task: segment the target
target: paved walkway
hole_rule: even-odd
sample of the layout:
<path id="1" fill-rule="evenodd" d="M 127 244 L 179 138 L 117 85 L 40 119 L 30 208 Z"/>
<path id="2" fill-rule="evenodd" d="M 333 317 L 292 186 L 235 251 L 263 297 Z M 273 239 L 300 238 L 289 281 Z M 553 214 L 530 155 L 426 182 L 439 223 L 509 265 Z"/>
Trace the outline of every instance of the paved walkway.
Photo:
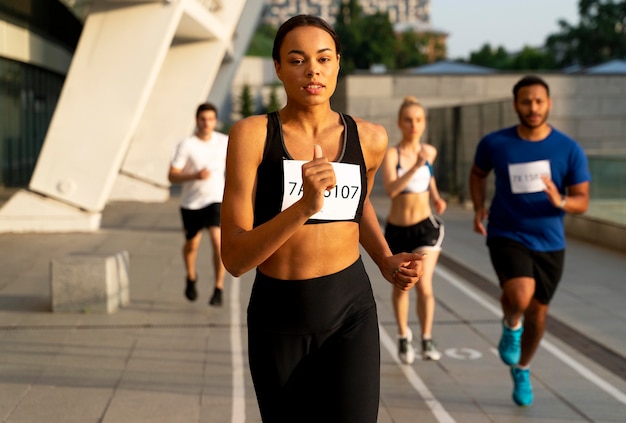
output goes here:
<path id="1" fill-rule="evenodd" d="M 182 242 L 176 198 L 163 204 L 113 203 L 105 209 L 101 231 L 91 234 L 0 234 L 0 420 L 12 423 L 260 422 L 246 364 L 245 311 L 253 274 L 249 273 L 238 279 L 228 278 L 224 307 L 208 307 L 211 275 L 210 260 L 199 261 L 199 301 L 190 304 L 183 297 L 183 267 L 180 251 Z M 482 239 L 471 232 L 469 212 L 453 205 L 444 216 L 447 227 L 442 260 L 436 274 L 437 309 L 435 319 L 435 337 L 445 356 L 437 364 L 418 361 L 409 367 L 398 364 L 395 352 L 395 328 L 389 297 L 391 291 L 369 259 L 365 259 L 378 304 L 381 330 L 382 386 L 379 422 L 623 422 L 626 415 L 626 283 L 625 255 L 570 239 L 564 279 L 551 309 L 554 318 L 578 331 L 573 335 L 594 347 L 589 354 L 551 327 L 533 364 L 536 404 L 526 409 L 515 407 L 510 400 L 511 383 L 508 372 L 493 352 L 500 333 L 498 301 L 494 296 L 495 282 Z M 50 261 L 76 252 L 109 253 L 125 250 L 130 252 L 131 305 L 113 314 L 52 313 L 50 306 Z M 389 202 L 377 195 L 373 203 L 381 215 L 385 215 Z M 600 350 L 617 363 L 607 368 L 596 355 Z M 200 253 L 209 258 L 208 242 L 204 242 Z M 413 314 L 410 323 L 416 332 L 417 322 Z"/>

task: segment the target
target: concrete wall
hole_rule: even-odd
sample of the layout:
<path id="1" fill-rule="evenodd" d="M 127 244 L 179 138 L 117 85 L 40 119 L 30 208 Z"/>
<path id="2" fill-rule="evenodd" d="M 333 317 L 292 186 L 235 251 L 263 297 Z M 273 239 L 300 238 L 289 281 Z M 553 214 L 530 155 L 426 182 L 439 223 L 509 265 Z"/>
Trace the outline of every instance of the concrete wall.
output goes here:
<path id="1" fill-rule="evenodd" d="M 512 86 L 525 74 L 511 73 L 512 74 L 480 75 L 354 75 L 340 80 L 333 102 L 337 108 L 353 115 L 385 125 L 391 140 L 398 139 L 399 135 L 396 124 L 398 107 L 406 95 L 414 95 L 428 108 L 486 102 L 507 99 L 512 100 Z M 540 74 L 550 86 L 553 105 L 550 121 L 553 125 L 576 139 L 589 154 L 626 154 L 626 75 L 576 75 Z"/>

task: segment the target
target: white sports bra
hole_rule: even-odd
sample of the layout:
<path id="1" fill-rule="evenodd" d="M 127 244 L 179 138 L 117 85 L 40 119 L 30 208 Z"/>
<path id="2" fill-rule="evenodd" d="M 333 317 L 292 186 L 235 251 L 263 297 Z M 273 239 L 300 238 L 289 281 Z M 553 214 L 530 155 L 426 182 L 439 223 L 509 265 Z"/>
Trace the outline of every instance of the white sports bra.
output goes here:
<path id="1" fill-rule="evenodd" d="M 420 193 L 428 191 L 430 186 L 430 180 L 433 175 L 433 170 L 431 165 L 427 160 L 414 174 L 405 188 L 400 194 L 415 193 Z M 400 165 L 400 151 L 398 147 L 398 163 L 396 167 L 398 178 L 406 174 L 407 170 Z"/>

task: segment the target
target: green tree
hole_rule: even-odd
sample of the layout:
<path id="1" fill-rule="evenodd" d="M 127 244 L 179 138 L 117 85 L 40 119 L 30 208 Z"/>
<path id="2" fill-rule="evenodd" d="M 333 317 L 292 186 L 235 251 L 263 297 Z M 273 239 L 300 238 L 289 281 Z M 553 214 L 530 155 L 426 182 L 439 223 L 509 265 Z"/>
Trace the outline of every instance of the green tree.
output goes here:
<path id="1" fill-rule="evenodd" d="M 575 65 L 589 66 L 617 58 L 621 59 L 626 58 L 626 1 L 600 0 L 579 0 L 579 10 L 580 22 L 576 27 L 563 20 L 559 21 L 560 31 L 548 37 L 545 44 L 548 52 L 556 59 L 556 64 L 560 67 Z"/>
<path id="2" fill-rule="evenodd" d="M 273 41 L 276 34 L 277 30 L 273 25 L 267 24 L 260 24 L 257 28 L 250 42 L 246 55 L 250 56 L 269 57 L 272 55 Z"/>
<path id="3" fill-rule="evenodd" d="M 374 64 L 383 64 L 388 68 L 395 68 L 395 53 L 397 49 L 397 40 L 387 13 L 378 12 L 371 15 L 365 15 L 358 0 L 343 0 L 336 17 L 335 30 L 342 44 L 341 75 L 353 73 L 356 69 L 365 70 L 370 68 Z"/>
<path id="4" fill-rule="evenodd" d="M 362 41 L 359 47 L 359 57 L 362 60 L 356 61 L 358 69 L 368 69 L 375 64 L 383 64 L 389 69 L 394 69 L 396 60 L 395 53 L 398 42 L 394 33 L 393 27 L 390 21 L 388 13 L 378 12 L 371 15 L 364 16 L 362 20 L 363 27 L 368 29 L 364 32 L 368 35 Z"/>
<path id="5" fill-rule="evenodd" d="M 244 84 L 241 93 L 239 97 L 239 112 L 244 118 L 252 115 L 256 112 L 254 104 L 254 98 L 253 98 L 250 86 L 248 84 Z"/>
<path id="6" fill-rule="evenodd" d="M 266 104 L 265 109 L 266 113 L 277 111 L 281 108 L 282 105 L 280 101 L 277 93 L 277 89 L 282 85 L 278 84 L 274 84 L 270 87 L 270 91 L 267 106 Z"/>
<path id="7" fill-rule="evenodd" d="M 548 54 L 540 49 L 533 48 L 526 46 L 523 50 L 512 58 L 510 64 L 510 68 L 516 70 L 548 70 L 555 69 L 556 64 L 552 55 Z"/>
<path id="8" fill-rule="evenodd" d="M 359 55 L 365 32 L 367 31 L 363 31 L 363 12 L 358 0 L 348 0 L 342 2 L 338 11 L 334 28 L 342 44 L 342 50 L 340 74 L 345 75 L 353 73 L 355 69 L 360 68 L 362 69 L 364 65 Z"/>
<path id="9" fill-rule="evenodd" d="M 469 63 L 476 65 L 497 69 L 511 69 L 511 60 L 506 50 L 501 45 L 497 48 L 492 48 L 490 44 L 486 42 L 479 51 L 470 53 Z"/>
<path id="10" fill-rule="evenodd" d="M 413 31 L 406 31 L 400 35 L 399 42 L 397 43 L 396 52 L 395 67 L 398 69 L 404 69 L 419 66 L 427 63 L 428 59 L 424 52 L 427 46 L 427 39 Z"/>

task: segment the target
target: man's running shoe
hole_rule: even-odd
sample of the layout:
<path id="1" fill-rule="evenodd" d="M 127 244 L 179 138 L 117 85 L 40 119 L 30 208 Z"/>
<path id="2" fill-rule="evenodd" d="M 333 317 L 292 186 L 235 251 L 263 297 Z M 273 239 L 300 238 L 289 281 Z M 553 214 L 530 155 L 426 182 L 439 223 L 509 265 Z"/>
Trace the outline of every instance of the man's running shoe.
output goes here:
<path id="1" fill-rule="evenodd" d="M 213 306 L 221 306 L 222 304 L 222 289 L 216 288 L 215 287 L 213 295 L 208 303 Z"/>
<path id="2" fill-rule="evenodd" d="M 503 331 L 498 347 L 498 351 L 501 359 L 505 364 L 511 366 L 515 365 L 519 362 L 521 354 L 521 339 L 523 331 L 523 326 L 516 330 L 511 329 L 505 324 L 503 319 L 502 325 Z"/>
<path id="3" fill-rule="evenodd" d="M 193 281 L 188 278 L 186 280 L 186 285 L 185 294 L 186 298 L 190 301 L 194 301 L 196 300 L 198 295 L 197 293 L 196 286 L 197 277 L 196 275 L 196 280 Z"/>
<path id="4" fill-rule="evenodd" d="M 530 378 L 530 369 L 523 369 L 516 367 L 511 367 L 511 374 L 514 384 L 514 388 L 512 396 L 514 402 L 519 406 L 527 407 L 531 405 L 533 401 L 533 393 Z"/>

